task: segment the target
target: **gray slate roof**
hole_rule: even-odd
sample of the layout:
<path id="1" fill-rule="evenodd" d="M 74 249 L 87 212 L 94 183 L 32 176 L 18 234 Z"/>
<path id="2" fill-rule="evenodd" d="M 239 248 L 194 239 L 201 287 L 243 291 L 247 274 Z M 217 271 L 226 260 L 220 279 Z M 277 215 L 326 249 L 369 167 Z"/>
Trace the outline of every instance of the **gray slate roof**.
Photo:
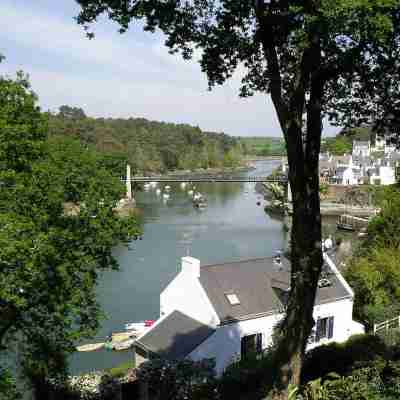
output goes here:
<path id="1" fill-rule="evenodd" d="M 150 352 L 168 360 L 182 360 L 188 355 L 200 344 L 216 331 L 214 329 L 196 320 L 179 311 L 175 310 L 159 323 L 153 327 L 143 336 L 135 342 L 135 346 L 138 346 Z"/>
<path id="2" fill-rule="evenodd" d="M 282 312 L 290 280 L 290 262 L 283 257 L 281 265 L 276 264 L 273 258 L 269 257 L 216 265 L 202 266 L 199 279 L 222 323 L 238 320 L 249 319 L 278 312 Z M 317 289 L 316 304 L 320 304 L 351 295 L 341 283 L 328 266 L 324 265 L 324 276 L 330 280 L 331 286 Z M 238 305 L 231 305 L 225 295 L 230 293 L 235 293 L 240 301 Z"/>

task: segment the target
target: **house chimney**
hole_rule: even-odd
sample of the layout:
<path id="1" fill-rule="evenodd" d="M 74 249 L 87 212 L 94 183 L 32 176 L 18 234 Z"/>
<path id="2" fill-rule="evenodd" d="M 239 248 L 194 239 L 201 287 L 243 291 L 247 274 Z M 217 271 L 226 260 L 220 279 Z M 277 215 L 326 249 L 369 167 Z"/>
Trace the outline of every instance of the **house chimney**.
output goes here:
<path id="1" fill-rule="evenodd" d="M 182 260 L 182 269 L 183 273 L 188 274 L 195 278 L 199 278 L 200 276 L 200 260 L 197 259 L 189 256 L 185 256 L 187 257 L 182 257 L 181 262 Z"/>

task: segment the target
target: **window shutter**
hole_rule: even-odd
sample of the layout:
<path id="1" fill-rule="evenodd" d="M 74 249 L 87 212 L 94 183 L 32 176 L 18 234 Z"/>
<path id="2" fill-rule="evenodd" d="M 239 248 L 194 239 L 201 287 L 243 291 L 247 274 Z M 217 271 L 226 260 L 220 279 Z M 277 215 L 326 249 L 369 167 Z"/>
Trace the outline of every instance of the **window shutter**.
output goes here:
<path id="1" fill-rule="evenodd" d="M 247 337 L 243 337 L 241 340 L 241 357 L 243 360 L 246 356 L 246 350 L 247 352 L 246 344 L 246 340 L 245 338 Z"/>
<path id="2" fill-rule="evenodd" d="M 334 321 L 334 317 L 332 316 L 333 317 L 329 317 L 328 322 L 328 338 L 332 338 L 333 336 Z"/>
<path id="3" fill-rule="evenodd" d="M 258 333 L 256 336 L 256 353 L 261 353 L 262 351 L 262 333 Z"/>
<path id="4" fill-rule="evenodd" d="M 316 329 L 315 338 L 315 342 L 318 342 L 320 340 L 321 326 L 321 320 L 318 318 L 316 322 Z"/>

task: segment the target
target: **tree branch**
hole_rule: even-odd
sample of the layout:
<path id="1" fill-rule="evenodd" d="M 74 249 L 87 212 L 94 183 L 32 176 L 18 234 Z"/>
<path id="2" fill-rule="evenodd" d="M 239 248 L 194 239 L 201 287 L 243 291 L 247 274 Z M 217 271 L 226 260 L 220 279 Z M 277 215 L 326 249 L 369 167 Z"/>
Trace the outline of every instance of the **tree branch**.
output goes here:
<path id="1" fill-rule="evenodd" d="M 265 16 L 266 8 L 264 0 L 256 0 L 255 4 L 255 8 L 258 24 L 258 34 L 261 39 L 261 41 L 264 51 L 267 64 L 267 70 L 270 81 L 270 89 L 271 97 L 277 112 L 279 121 L 284 135 L 286 135 L 287 129 L 286 125 L 288 118 L 288 106 L 285 102 L 282 95 L 282 86 L 280 68 L 277 52 L 275 46 L 275 42 L 271 24 L 267 22 Z"/>

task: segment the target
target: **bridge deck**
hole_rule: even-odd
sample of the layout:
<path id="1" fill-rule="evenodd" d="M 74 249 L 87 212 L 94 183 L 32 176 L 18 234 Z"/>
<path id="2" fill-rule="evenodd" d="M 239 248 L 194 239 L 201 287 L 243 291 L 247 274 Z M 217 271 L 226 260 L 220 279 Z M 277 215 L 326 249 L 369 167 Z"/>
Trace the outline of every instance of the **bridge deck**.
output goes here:
<path id="1" fill-rule="evenodd" d="M 133 176 L 130 181 L 138 183 L 161 182 L 166 182 L 170 183 L 177 182 L 194 182 L 198 183 L 205 182 L 258 182 L 281 183 L 286 184 L 288 180 L 278 179 L 274 179 L 266 177 L 258 176 L 249 176 L 245 177 L 237 176 L 175 176 L 152 176 L 148 177 L 140 176 Z"/>

